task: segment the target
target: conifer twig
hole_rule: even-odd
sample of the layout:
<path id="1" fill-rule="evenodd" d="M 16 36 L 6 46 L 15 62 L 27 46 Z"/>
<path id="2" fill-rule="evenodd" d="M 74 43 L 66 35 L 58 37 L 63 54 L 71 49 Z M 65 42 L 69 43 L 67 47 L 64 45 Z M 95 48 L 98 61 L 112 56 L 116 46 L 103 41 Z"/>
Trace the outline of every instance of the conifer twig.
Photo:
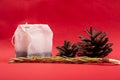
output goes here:
<path id="1" fill-rule="evenodd" d="M 109 63 L 120 64 L 120 61 L 118 60 L 106 58 L 97 58 L 83 57 L 76 58 L 64 57 L 57 57 L 59 56 L 53 57 L 43 57 L 33 56 L 31 57 L 23 57 L 13 58 L 8 62 L 13 63 L 72 63 L 76 64 L 91 63 Z"/>

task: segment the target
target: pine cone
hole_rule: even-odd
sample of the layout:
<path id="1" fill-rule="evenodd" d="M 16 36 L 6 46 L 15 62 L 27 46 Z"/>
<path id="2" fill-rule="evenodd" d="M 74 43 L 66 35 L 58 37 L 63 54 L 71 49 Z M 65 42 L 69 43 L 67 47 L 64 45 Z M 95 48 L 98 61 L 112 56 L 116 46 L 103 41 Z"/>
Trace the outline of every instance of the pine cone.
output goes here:
<path id="1" fill-rule="evenodd" d="M 82 42 L 78 42 L 77 45 L 79 49 L 79 53 L 78 56 L 82 56 L 95 57 L 104 57 L 108 55 L 112 50 L 111 46 L 114 44 L 110 43 L 107 43 L 109 39 L 108 37 L 104 37 L 108 34 L 105 32 L 98 32 L 97 30 L 93 30 L 91 26 L 90 29 L 91 30 L 86 30 L 84 31 L 88 34 L 89 38 L 87 38 L 83 36 L 78 37 L 82 40 Z"/>
<path id="2" fill-rule="evenodd" d="M 78 50 L 77 46 L 74 44 L 73 45 L 69 42 L 71 41 L 64 41 L 64 45 L 62 46 L 55 47 L 59 50 L 59 54 L 58 52 L 57 56 L 66 57 L 75 57 L 76 55 L 76 53 Z"/>

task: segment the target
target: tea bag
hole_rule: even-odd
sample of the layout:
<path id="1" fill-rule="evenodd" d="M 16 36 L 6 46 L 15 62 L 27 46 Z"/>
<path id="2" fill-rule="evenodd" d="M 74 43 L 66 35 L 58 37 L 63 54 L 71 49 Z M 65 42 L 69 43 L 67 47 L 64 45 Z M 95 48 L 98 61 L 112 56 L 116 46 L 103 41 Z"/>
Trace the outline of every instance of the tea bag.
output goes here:
<path id="1" fill-rule="evenodd" d="M 52 45 L 53 33 L 48 25 L 44 24 L 21 24 L 20 26 L 19 24 L 14 34 L 14 43 L 16 55 L 16 57 L 20 57 L 35 56 L 50 57 L 52 53 Z"/>

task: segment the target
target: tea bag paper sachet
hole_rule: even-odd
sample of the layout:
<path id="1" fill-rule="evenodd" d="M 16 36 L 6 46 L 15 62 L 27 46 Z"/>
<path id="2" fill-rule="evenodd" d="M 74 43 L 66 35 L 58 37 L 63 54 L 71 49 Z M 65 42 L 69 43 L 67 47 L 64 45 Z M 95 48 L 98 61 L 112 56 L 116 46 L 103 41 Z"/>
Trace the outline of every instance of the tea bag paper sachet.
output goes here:
<path id="1" fill-rule="evenodd" d="M 14 44 L 16 55 L 16 57 L 20 57 L 35 56 L 50 57 L 52 53 L 52 45 L 53 33 L 49 26 L 46 24 L 21 24 L 20 26 L 19 24 L 14 34 Z"/>

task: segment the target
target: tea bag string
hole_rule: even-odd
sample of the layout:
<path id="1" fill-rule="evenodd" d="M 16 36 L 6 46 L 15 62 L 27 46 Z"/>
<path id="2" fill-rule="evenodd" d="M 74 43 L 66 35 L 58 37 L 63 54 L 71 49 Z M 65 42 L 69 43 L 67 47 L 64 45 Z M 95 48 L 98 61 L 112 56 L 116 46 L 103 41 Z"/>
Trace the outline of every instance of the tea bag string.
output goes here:
<path id="1" fill-rule="evenodd" d="M 15 46 L 15 42 L 14 41 L 15 37 L 15 33 L 14 33 L 11 39 L 11 42 L 13 46 Z M 21 28 L 25 33 L 25 29 L 21 27 Z"/>
<path id="2" fill-rule="evenodd" d="M 15 46 L 15 42 L 14 41 L 15 35 L 13 35 L 11 39 L 11 42 L 13 46 Z"/>
<path id="3" fill-rule="evenodd" d="M 32 31 L 33 32 L 42 30 L 38 28 L 34 28 L 34 29 L 29 26 L 30 27 L 22 26 L 21 25 L 21 29 L 25 32 L 31 31 L 30 32 Z"/>

